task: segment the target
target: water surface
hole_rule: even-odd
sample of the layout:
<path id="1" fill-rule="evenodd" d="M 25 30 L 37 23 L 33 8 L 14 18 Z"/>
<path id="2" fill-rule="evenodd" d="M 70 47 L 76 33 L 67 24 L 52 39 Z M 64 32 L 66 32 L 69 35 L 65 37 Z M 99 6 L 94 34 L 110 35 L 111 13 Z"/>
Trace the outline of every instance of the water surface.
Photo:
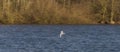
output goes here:
<path id="1" fill-rule="evenodd" d="M 1 25 L 0 28 L 0 52 L 120 52 L 120 26 L 118 25 Z M 61 39 L 59 36 L 61 30 L 62 30 L 66 33 Z"/>

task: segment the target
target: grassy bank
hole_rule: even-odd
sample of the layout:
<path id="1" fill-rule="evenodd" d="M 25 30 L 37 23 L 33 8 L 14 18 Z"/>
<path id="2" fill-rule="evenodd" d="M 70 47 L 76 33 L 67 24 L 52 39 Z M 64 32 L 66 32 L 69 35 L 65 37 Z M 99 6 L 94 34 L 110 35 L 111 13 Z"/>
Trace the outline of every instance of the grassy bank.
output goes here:
<path id="1" fill-rule="evenodd" d="M 107 1 L 103 0 L 1 0 L 0 3 L 0 23 L 3 24 L 110 24 L 114 23 L 119 24 L 120 22 L 120 1 L 116 0 L 105 0 Z"/>

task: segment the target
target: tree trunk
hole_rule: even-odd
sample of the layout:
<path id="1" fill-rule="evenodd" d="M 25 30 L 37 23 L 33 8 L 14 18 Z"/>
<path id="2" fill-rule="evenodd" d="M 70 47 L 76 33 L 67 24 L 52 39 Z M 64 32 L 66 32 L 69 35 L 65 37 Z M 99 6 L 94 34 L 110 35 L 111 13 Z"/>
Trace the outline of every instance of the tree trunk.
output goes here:
<path id="1" fill-rule="evenodd" d="M 114 19 L 113 21 L 114 15 L 114 0 L 112 0 L 112 2 L 111 6 L 112 4 L 111 9 L 111 15 L 110 20 L 110 24 L 115 24 Z"/>

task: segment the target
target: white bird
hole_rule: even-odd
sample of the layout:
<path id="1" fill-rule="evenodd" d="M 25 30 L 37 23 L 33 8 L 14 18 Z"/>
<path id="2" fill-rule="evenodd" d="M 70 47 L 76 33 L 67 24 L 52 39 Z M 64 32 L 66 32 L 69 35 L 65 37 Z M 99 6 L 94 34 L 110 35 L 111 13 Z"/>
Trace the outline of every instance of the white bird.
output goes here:
<path id="1" fill-rule="evenodd" d="M 65 34 L 62 30 L 60 33 L 60 38 Z"/>

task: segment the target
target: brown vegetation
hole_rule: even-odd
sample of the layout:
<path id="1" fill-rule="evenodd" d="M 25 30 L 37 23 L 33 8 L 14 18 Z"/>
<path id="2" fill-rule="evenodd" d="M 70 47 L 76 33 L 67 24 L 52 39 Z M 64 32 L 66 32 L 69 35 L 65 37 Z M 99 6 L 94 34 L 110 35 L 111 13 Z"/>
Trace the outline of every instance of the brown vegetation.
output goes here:
<path id="1" fill-rule="evenodd" d="M 109 24 L 120 23 L 120 1 L 118 0 L 0 0 L 0 23 L 3 24 L 98 24 L 100 23 L 105 24 Z"/>

